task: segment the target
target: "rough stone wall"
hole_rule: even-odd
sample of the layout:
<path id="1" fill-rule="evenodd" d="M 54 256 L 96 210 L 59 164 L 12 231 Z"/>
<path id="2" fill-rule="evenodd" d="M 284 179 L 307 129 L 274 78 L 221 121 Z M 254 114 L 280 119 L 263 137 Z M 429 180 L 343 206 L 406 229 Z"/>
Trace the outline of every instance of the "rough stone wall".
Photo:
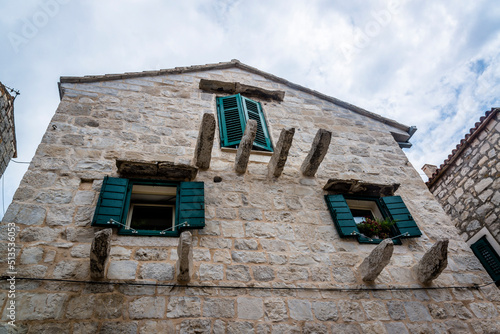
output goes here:
<path id="1" fill-rule="evenodd" d="M 0 176 L 3 174 L 11 158 L 16 157 L 16 150 L 14 126 L 14 114 L 13 98 L 7 91 L 0 81 Z"/>
<path id="2" fill-rule="evenodd" d="M 27 280 L 17 281 L 17 323 L 19 332 L 84 333 L 325 333 L 492 332 L 500 330 L 498 314 L 500 295 L 494 286 L 476 290 L 447 288 L 488 282 L 489 278 L 394 140 L 389 126 L 262 77 L 233 68 L 220 70 L 79 84 L 63 84 L 65 94 L 1 225 L 0 237 L 6 239 L 7 223 L 14 223 L 18 229 L 16 269 L 19 277 L 89 280 L 89 248 L 96 228 L 90 226 L 103 176 L 117 176 L 116 159 L 164 160 L 188 164 L 192 159 L 202 113 L 216 113 L 215 94 L 200 91 L 197 86 L 201 78 L 238 82 L 259 87 L 287 91 L 283 102 L 262 102 L 274 145 L 282 128 L 295 127 L 296 131 L 284 172 L 280 178 L 271 181 L 266 177 L 269 155 L 252 154 L 247 173 L 238 176 L 233 169 L 235 153 L 220 150 L 217 132 L 210 169 L 199 172 L 196 180 L 205 182 L 206 228 L 193 232 L 195 274 L 190 284 L 204 287 L 137 286 L 112 284 L 84 284 Z M 372 285 L 364 284 L 356 268 L 375 246 L 339 238 L 324 201 L 322 188 L 329 178 L 354 179 L 381 184 L 401 183 L 397 194 L 401 195 L 423 233 L 422 237 L 403 241 L 403 245 L 395 247 L 391 262 Z M 115 231 L 105 281 L 174 284 L 178 238 L 120 236 Z M 437 239 L 444 236 L 450 238 L 448 267 L 433 285 L 445 288 L 440 290 L 421 290 L 412 268 Z M 299 170 L 319 127 L 333 132 L 329 151 L 315 177 L 303 177 Z M 6 320 L 7 286 L 4 281 L 0 295 L 2 320 Z M 402 290 L 358 291 L 337 291 L 332 289 L 384 288 L 397 287 Z M 6 267 L 6 257 L 1 255 L 3 273 Z M 219 184 L 213 181 L 215 176 L 223 178 Z"/>
<path id="3" fill-rule="evenodd" d="M 444 173 L 432 187 L 431 191 L 436 197 L 466 240 L 470 238 L 482 228 L 486 226 L 500 244 L 500 227 L 498 223 L 500 219 L 500 116 L 497 111 L 496 117 L 492 119 L 482 131 Z"/>

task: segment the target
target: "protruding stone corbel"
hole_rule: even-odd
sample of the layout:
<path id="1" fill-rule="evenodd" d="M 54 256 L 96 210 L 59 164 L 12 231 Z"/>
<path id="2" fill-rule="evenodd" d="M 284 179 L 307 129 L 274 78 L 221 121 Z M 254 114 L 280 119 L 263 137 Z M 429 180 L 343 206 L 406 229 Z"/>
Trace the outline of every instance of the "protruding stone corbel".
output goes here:
<path id="1" fill-rule="evenodd" d="M 90 274 L 92 279 L 100 279 L 104 277 L 105 265 L 108 258 L 110 252 L 111 244 L 112 229 L 110 228 L 96 232 L 91 245 L 90 256 Z"/>
<path id="2" fill-rule="evenodd" d="M 447 252 L 449 240 L 447 239 L 439 239 L 424 255 L 417 265 L 414 268 L 417 274 L 417 278 L 421 283 L 425 284 L 429 284 L 433 280 L 437 278 L 447 266 Z"/>
<path id="3" fill-rule="evenodd" d="M 295 128 L 289 129 L 282 129 L 277 145 L 268 165 L 268 177 L 279 177 L 282 173 L 288 156 L 289 150 L 292 144 Z"/>
<path id="4" fill-rule="evenodd" d="M 331 137 L 332 133 L 324 129 L 319 129 L 315 137 L 311 148 L 301 167 L 301 171 L 303 175 L 312 177 L 314 176 L 325 156 L 328 150 L 331 141 Z"/>
<path id="5" fill-rule="evenodd" d="M 193 256 L 192 239 L 192 235 L 190 231 L 185 231 L 180 234 L 179 243 L 177 248 L 178 258 L 176 265 L 176 273 L 178 282 L 184 284 L 188 283 L 191 279 L 193 271 Z"/>
<path id="6" fill-rule="evenodd" d="M 242 174 L 246 172 L 247 167 L 252 147 L 253 147 L 253 143 L 255 139 L 257 130 L 257 121 L 250 118 L 247 122 L 245 130 L 237 151 L 235 161 L 235 168 L 236 172 Z"/>
<path id="7" fill-rule="evenodd" d="M 359 267 L 358 270 L 362 277 L 363 281 L 374 281 L 385 267 L 389 264 L 393 251 L 394 245 L 392 239 L 385 239 L 365 258 Z"/>
<path id="8" fill-rule="evenodd" d="M 208 169 L 210 166 L 211 156 L 215 134 L 215 130 L 216 126 L 215 119 L 214 115 L 210 113 L 205 113 L 203 116 L 195 149 L 194 162 L 195 166 L 201 169 Z"/>

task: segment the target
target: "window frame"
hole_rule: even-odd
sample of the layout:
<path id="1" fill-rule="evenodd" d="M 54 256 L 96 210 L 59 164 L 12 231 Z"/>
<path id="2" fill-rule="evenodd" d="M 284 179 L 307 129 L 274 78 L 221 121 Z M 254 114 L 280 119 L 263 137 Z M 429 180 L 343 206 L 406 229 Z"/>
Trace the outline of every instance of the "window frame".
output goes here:
<path id="1" fill-rule="evenodd" d="M 365 237 L 359 235 L 358 229 L 347 200 L 374 201 L 381 213 L 384 219 L 389 218 L 397 221 L 391 228 L 391 234 L 395 245 L 402 245 L 401 239 L 412 237 L 419 237 L 421 232 L 406 206 L 400 196 L 393 196 L 377 197 L 346 194 L 325 194 L 325 200 L 335 226 L 338 233 L 341 238 L 355 238 L 361 243 L 379 244 L 384 239 L 373 239 Z M 401 236 L 401 232 L 411 227 L 412 234 L 408 236 Z M 398 226 L 398 214 L 409 215 L 405 220 L 401 220 Z M 400 208 L 395 209 L 390 207 L 391 202 L 395 202 Z M 408 221 L 412 221 L 414 226 L 408 227 Z M 398 239 L 393 237 L 398 235 Z"/>
<path id="2" fill-rule="evenodd" d="M 257 121 L 257 134 L 253 144 L 253 150 L 265 152 L 274 152 L 268 125 L 261 103 L 243 96 L 239 93 L 234 95 L 216 97 L 217 115 L 219 124 L 220 148 L 237 148 L 243 135 L 247 123 L 249 119 L 253 119 Z M 233 103 L 232 107 L 224 108 L 224 101 L 234 99 L 227 103 Z"/>
<path id="3" fill-rule="evenodd" d="M 205 224 L 204 182 L 188 182 L 159 180 L 139 179 L 117 178 L 105 176 L 103 182 L 91 226 L 114 227 L 118 228 L 118 234 L 122 235 L 145 236 L 155 236 L 178 237 L 183 230 L 190 229 L 199 229 L 204 228 Z M 165 186 L 176 186 L 175 213 L 175 221 L 173 221 L 174 229 L 170 231 L 148 230 L 134 229 L 126 228 L 130 212 L 132 189 L 134 185 Z M 111 221 L 112 218 L 115 222 Z"/>

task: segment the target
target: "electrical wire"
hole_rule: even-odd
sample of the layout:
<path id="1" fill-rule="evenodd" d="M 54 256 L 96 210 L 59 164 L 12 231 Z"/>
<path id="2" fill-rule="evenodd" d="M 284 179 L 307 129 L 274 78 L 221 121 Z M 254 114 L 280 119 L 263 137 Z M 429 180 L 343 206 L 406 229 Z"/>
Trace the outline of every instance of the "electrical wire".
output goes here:
<path id="1" fill-rule="evenodd" d="M 247 286 L 231 286 L 209 285 L 183 285 L 173 284 L 151 283 L 129 282 L 103 281 L 85 281 L 61 279 L 39 278 L 19 277 L 15 277 L 14 280 L 23 280 L 40 281 L 57 282 L 83 284 L 91 284 L 104 285 L 108 284 L 117 285 L 140 286 L 168 287 L 177 288 L 208 288 L 231 289 L 244 289 L 267 290 L 289 290 L 312 291 L 349 291 L 353 292 L 372 291 L 394 291 L 417 290 L 431 290 L 454 289 L 479 289 L 495 283 L 493 282 L 485 283 L 481 285 L 463 286 L 452 286 L 430 287 L 404 287 L 372 288 L 368 287 L 362 288 L 343 288 L 333 287 L 329 288 L 313 287 L 269 287 Z M 1 276 L 0 280 L 5 280 L 10 279 L 10 276 Z"/>
<path id="2" fill-rule="evenodd" d="M 13 163 L 24 164 L 30 164 L 30 162 L 26 162 L 16 161 L 12 159 L 9 161 L 15 162 Z"/>

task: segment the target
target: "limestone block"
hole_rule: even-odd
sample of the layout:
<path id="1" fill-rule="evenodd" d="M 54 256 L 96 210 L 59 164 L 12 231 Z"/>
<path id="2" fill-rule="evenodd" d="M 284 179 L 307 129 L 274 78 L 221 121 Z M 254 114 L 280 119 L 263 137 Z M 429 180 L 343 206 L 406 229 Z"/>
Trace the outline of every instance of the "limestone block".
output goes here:
<path id="1" fill-rule="evenodd" d="M 179 243 L 177 249 L 178 259 L 176 265 L 176 269 L 177 281 L 184 284 L 190 282 L 193 272 L 193 240 L 191 232 L 187 231 L 183 231 L 179 239 Z"/>
<path id="2" fill-rule="evenodd" d="M 307 300 L 291 299 L 289 300 L 288 301 L 288 306 L 290 313 L 290 317 L 295 320 L 301 321 L 306 320 L 313 320 L 313 318 L 311 306 L 310 302 Z"/>
<path id="3" fill-rule="evenodd" d="M 129 314 L 131 319 L 138 319 L 159 318 L 163 318 L 165 311 L 165 297 L 161 296 L 153 297 L 148 296 L 146 297 L 141 297 L 129 303 Z"/>
<path id="4" fill-rule="evenodd" d="M 122 280 L 131 279 L 136 279 L 136 272 L 138 264 L 136 261 L 112 261 L 109 266 L 107 274 L 108 279 L 118 279 Z"/>
<path id="5" fill-rule="evenodd" d="M 203 169 L 208 169 L 210 165 L 212 151 L 215 134 L 216 124 L 214 115 L 210 113 L 204 113 L 202 119 L 202 121 L 200 126 L 198 138 L 196 143 L 194 159 L 194 163 L 198 168 Z"/>
<path id="6" fill-rule="evenodd" d="M 173 296 L 169 298 L 169 303 L 167 307 L 167 318 L 193 317 L 201 317 L 201 302 L 200 298 L 196 297 L 177 297 Z"/>
<path id="7" fill-rule="evenodd" d="M 140 273 L 140 277 L 147 279 L 152 279 L 164 281 L 168 281 L 173 280 L 174 276 L 174 267 L 167 263 L 146 263 L 141 266 Z"/>
<path id="8" fill-rule="evenodd" d="M 36 320 L 55 319 L 59 319 L 63 316 L 64 304 L 68 297 L 66 294 L 58 293 L 36 293 L 30 292 L 28 293 L 22 293 L 16 294 L 16 310 L 17 308 L 16 320 Z"/>
<path id="9" fill-rule="evenodd" d="M 278 142 L 276 146 L 272 157 L 268 165 L 268 177 L 279 177 L 282 173 L 288 156 L 289 150 L 292 144 L 293 137 L 295 132 L 295 127 L 290 129 L 282 129 Z"/>
<path id="10" fill-rule="evenodd" d="M 250 274 L 248 266 L 242 265 L 228 265 L 226 269 L 226 276 L 227 280 L 240 281 L 247 282 L 251 280 Z"/>
<path id="11" fill-rule="evenodd" d="M 393 253 L 394 245 L 392 239 L 385 239 L 366 257 L 358 268 L 359 273 L 364 281 L 374 281 L 385 267 L 390 263 L 391 257 Z"/>
<path id="12" fill-rule="evenodd" d="M 275 276 L 275 274 L 273 268 L 269 266 L 252 266 L 252 271 L 254 279 L 258 281 L 270 281 L 274 280 Z"/>
<path id="13" fill-rule="evenodd" d="M 438 277 L 441 273 L 447 266 L 447 252 L 449 240 L 447 239 L 440 239 L 426 252 L 420 261 L 415 267 L 418 280 L 422 283 L 427 284 Z"/>
<path id="14" fill-rule="evenodd" d="M 280 298 L 269 298 L 264 301 L 264 305 L 265 313 L 267 319 L 273 322 L 279 322 L 288 319 L 287 310 L 284 301 Z"/>
<path id="15" fill-rule="evenodd" d="M 222 280 L 224 275 L 223 274 L 223 265 L 218 265 L 204 264 L 204 263 L 200 265 L 199 272 L 199 276 L 200 280 L 205 281 Z"/>
<path id="16" fill-rule="evenodd" d="M 323 321 L 337 321 L 339 317 L 338 312 L 337 305 L 333 302 L 321 302 L 317 301 L 312 303 L 312 308 L 315 316 L 318 320 Z"/>
<path id="17" fill-rule="evenodd" d="M 246 125 L 244 133 L 239 145 L 236 155 L 234 168 L 237 173 L 241 174 L 245 173 L 247 168 L 250 155 L 256 135 L 257 129 L 257 120 L 249 119 Z"/>
<path id="18" fill-rule="evenodd" d="M 115 293 L 111 294 L 101 294 L 96 297 L 96 302 L 94 305 L 95 314 L 98 315 L 99 319 L 115 319 L 121 317 L 125 311 L 126 305 L 123 295 Z"/>
<path id="19" fill-rule="evenodd" d="M 99 279 L 104 277 L 105 264 L 108 258 L 110 252 L 111 244 L 112 229 L 108 228 L 95 233 L 95 236 L 92 242 L 90 253 L 90 274 L 92 279 Z"/>
<path id="20" fill-rule="evenodd" d="M 206 298 L 203 304 L 203 317 L 224 318 L 233 318 L 235 314 L 235 307 L 233 299 L 219 298 Z"/>
<path id="21" fill-rule="evenodd" d="M 238 297 L 237 302 L 238 318 L 243 319 L 252 320 L 256 320 L 262 318 L 264 314 L 263 301 L 261 298 Z"/>
<path id="22" fill-rule="evenodd" d="M 319 129 L 315 137 L 311 148 L 301 167 L 301 171 L 303 175 L 311 177 L 314 176 L 325 156 L 328 150 L 330 144 L 332 133 L 324 129 Z"/>

